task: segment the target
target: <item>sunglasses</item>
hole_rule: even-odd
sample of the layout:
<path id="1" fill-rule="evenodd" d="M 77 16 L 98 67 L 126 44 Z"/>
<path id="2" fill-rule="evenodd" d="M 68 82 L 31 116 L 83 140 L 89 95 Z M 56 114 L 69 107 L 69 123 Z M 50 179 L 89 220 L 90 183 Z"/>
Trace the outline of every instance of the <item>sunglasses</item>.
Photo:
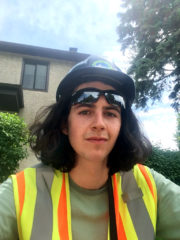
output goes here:
<path id="1" fill-rule="evenodd" d="M 80 104 L 90 104 L 95 102 L 101 97 L 99 96 L 103 96 L 105 97 L 107 102 L 111 105 L 123 107 L 125 108 L 125 103 L 123 98 L 118 91 L 112 90 L 101 90 L 94 88 L 85 88 L 77 91 L 72 94 L 71 103 L 71 105 Z"/>

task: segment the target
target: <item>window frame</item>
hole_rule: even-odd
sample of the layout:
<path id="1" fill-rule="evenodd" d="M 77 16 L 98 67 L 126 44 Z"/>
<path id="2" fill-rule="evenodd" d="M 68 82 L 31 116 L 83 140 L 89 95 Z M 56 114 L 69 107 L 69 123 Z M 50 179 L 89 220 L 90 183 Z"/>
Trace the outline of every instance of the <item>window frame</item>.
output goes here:
<path id="1" fill-rule="evenodd" d="M 28 58 L 24 58 L 23 61 L 22 66 L 21 79 L 21 83 L 22 87 L 24 90 L 35 91 L 46 92 L 48 91 L 49 79 L 49 62 L 47 61 L 32 59 Z M 45 83 L 45 88 L 43 89 L 36 89 L 35 86 L 35 82 L 37 67 L 38 64 L 47 66 L 46 78 Z M 34 80 L 33 88 L 27 88 L 23 86 L 24 75 L 25 71 L 25 66 L 26 64 L 30 64 L 35 65 L 35 69 Z"/>

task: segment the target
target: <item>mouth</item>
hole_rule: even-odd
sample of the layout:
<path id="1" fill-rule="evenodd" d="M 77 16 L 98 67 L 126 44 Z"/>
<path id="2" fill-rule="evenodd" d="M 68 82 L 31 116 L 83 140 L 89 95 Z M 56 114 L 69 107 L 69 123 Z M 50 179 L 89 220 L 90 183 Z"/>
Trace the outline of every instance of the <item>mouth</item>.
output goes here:
<path id="1" fill-rule="evenodd" d="M 107 142 L 107 138 L 99 137 L 89 137 L 91 138 L 87 138 L 86 140 L 93 143 L 102 143 Z"/>

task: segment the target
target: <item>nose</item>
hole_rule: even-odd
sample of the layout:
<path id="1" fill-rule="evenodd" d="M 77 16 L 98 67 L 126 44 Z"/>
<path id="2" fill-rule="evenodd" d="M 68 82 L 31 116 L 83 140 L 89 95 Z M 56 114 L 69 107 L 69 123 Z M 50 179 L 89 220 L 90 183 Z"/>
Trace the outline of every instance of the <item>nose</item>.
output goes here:
<path id="1" fill-rule="evenodd" d="M 105 122 L 103 117 L 103 113 L 100 111 L 98 111 L 94 116 L 93 123 L 92 124 L 92 128 L 96 130 L 101 130 L 105 129 Z"/>
<path id="2" fill-rule="evenodd" d="M 97 130 L 101 130 L 105 129 L 106 124 L 105 121 L 104 115 L 103 112 L 103 108 L 104 104 L 108 104 L 106 102 L 106 98 L 105 100 L 104 96 L 101 96 L 99 100 L 96 103 L 96 109 L 94 115 L 93 121 L 92 124 L 92 128 Z"/>

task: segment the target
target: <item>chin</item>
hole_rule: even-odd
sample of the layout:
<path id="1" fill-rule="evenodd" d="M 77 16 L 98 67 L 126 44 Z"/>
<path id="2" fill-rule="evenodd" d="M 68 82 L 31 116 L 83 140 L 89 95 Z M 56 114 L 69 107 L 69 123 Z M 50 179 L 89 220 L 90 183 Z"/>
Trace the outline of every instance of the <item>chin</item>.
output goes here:
<path id="1" fill-rule="evenodd" d="M 102 162 L 106 162 L 108 157 L 106 156 L 108 155 L 96 154 L 92 154 L 90 157 L 91 161 Z"/>

